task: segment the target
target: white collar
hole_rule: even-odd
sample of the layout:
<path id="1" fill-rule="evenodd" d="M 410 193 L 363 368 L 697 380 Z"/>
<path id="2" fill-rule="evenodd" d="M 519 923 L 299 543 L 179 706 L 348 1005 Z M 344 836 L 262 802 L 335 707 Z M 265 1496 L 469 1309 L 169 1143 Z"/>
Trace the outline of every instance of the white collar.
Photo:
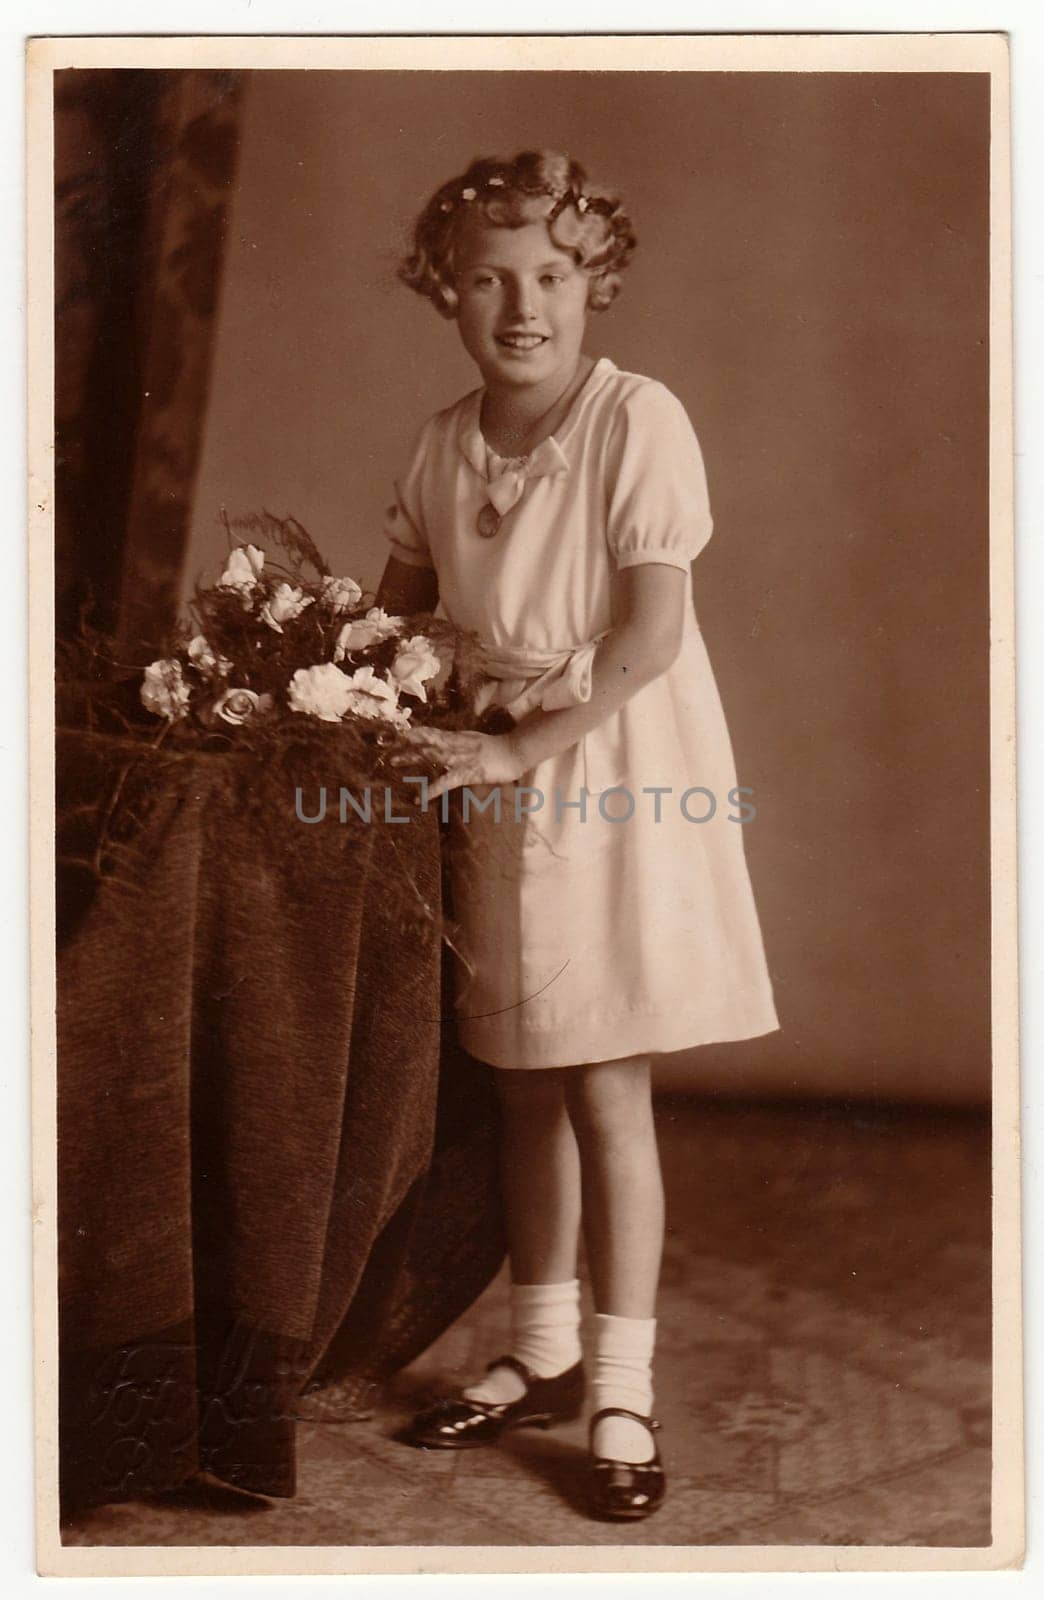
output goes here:
<path id="1" fill-rule="evenodd" d="M 617 368 L 609 358 L 603 357 L 596 361 L 558 429 L 530 451 L 524 470 L 526 477 L 538 477 L 569 471 L 569 461 L 561 445 L 572 432 L 591 397 Z M 475 471 L 484 479 L 488 476 L 488 448 L 480 426 L 480 413 L 484 389 L 479 389 L 466 396 L 462 404 L 458 438 L 461 451 Z"/>

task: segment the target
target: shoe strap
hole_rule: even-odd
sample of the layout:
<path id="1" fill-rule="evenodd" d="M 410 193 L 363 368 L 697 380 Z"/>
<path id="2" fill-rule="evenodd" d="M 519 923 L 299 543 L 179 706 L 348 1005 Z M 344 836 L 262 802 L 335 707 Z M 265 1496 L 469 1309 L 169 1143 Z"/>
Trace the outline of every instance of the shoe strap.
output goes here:
<path id="1" fill-rule="evenodd" d="M 661 1422 L 650 1416 L 644 1416 L 632 1410 L 616 1406 L 607 1406 L 596 1412 L 590 1419 L 591 1429 L 603 1418 L 614 1415 L 632 1419 L 638 1422 L 651 1432 L 658 1431 L 662 1428 Z"/>
<path id="2" fill-rule="evenodd" d="M 534 1373 L 529 1369 L 517 1358 L 509 1354 L 497 1358 L 489 1363 L 486 1368 L 487 1373 L 498 1367 L 507 1367 L 514 1371 L 521 1377 L 527 1388 L 533 1385 L 537 1380 Z"/>

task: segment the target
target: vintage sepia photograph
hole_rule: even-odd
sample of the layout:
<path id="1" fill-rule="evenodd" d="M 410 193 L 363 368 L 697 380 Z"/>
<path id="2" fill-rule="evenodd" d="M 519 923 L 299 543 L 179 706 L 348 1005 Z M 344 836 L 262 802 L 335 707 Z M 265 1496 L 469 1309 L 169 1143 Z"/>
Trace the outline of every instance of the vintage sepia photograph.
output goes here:
<path id="1" fill-rule="evenodd" d="M 1001 34 L 710 38 L 38 40 L 29 47 L 33 547 L 35 1163 L 51 1240 L 37 1249 L 38 1495 L 46 1572 L 248 1571 L 288 1546 L 308 1572 L 594 1570 L 651 1569 L 1012 1566 L 1021 1552 L 1007 53 Z"/>

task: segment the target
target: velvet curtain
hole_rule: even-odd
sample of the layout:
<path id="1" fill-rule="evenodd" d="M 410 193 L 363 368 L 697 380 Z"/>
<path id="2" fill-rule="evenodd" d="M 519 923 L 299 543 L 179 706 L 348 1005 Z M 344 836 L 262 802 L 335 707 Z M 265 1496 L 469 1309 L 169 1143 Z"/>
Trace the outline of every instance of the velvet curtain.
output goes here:
<path id="1" fill-rule="evenodd" d="M 239 76 L 235 73 L 108 69 L 58 72 L 55 79 L 55 380 L 57 629 L 60 638 L 75 637 L 83 620 L 117 635 L 130 658 L 137 659 L 169 628 L 176 610 L 206 407 L 227 220 L 238 149 Z"/>

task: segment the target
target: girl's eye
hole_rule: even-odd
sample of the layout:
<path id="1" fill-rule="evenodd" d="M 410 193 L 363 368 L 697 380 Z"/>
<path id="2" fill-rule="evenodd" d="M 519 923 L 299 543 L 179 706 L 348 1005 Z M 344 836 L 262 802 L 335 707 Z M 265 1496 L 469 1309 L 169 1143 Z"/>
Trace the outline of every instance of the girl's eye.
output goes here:
<path id="1" fill-rule="evenodd" d="M 556 285 L 562 283 L 564 280 L 563 276 L 555 274 L 544 274 L 541 281 L 546 284 L 551 284 Z"/>

